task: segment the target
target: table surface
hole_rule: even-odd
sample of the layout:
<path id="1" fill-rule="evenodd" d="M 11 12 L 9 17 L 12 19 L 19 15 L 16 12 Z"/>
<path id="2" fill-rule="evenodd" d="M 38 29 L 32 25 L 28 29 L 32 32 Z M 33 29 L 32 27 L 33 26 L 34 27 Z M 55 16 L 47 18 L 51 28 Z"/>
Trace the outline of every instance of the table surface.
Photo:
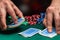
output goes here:
<path id="1" fill-rule="evenodd" d="M 29 28 L 37 28 L 42 30 L 43 28 L 44 30 L 44 26 L 41 24 L 38 24 L 34 25 L 28 25 L 24 26 L 26 25 L 21 25 L 20 27 L 9 31 L 1 32 L 0 33 L 0 40 L 60 40 L 60 35 L 55 36 L 54 38 L 50 38 L 42 36 L 38 34 L 35 35 L 29 38 L 24 37 L 18 34 L 18 33 L 23 31 Z"/>

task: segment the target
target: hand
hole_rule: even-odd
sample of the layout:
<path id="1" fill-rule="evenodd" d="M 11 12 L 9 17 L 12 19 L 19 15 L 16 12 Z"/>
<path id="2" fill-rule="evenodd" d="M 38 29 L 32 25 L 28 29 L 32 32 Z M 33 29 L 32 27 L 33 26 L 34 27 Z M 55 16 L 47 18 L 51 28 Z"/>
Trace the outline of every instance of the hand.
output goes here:
<path id="1" fill-rule="evenodd" d="M 55 3 L 51 2 L 53 3 L 48 7 L 46 11 L 46 15 L 44 21 L 43 22 L 46 27 L 47 27 L 48 31 L 48 32 L 52 32 L 52 29 L 53 25 L 52 27 L 53 18 L 55 22 L 55 27 L 58 28 L 56 27 L 60 27 L 60 3 L 58 2 L 53 2 Z M 59 32 L 58 31 L 58 33 L 59 33 Z"/>
<path id="2" fill-rule="evenodd" d="M 7 11 L 8 13 L 12 18 L 12 20 L 15 22 L 13 23 L 17 23 L 16 13 L 19 17 L 23 17 L 23 14 L 22 13 L 15 5 L 11 0 L 1 0 L 0 3 L 0 26 L 1 30 L 5 30 L 7 28 L 6 21 L 6 17 Z"/>

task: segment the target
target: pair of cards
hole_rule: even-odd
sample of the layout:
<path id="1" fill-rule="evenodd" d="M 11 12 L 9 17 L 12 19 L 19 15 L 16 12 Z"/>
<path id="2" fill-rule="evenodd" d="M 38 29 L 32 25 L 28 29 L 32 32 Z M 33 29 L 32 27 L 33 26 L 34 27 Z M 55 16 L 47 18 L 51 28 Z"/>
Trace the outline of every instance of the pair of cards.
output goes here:
<path id="1" fill-rule="evenodd" d="M 25 37 L 30 37 L 38 33 L 39 31 L 39 29 L 34 28 L 30 28 L 20 33 L 17 34 L 20 34 Z"/>
<path id="2" fill-rule="evenodd" d="M 54 28 L 50 34 L 47 30 L 47 28 L 42 31 L 39 29 L 34 28 L 30 28 L 20 33 L 17 34 L 20 34 L 25 37 L 30 37 L 38 33 L 43 36 L 45 36 L 51 38 L 52 38 L 58 34 L 56 32 Z"/>
<path id="3" fill-rule="evenodd" d="M 56 31 L 53 27 L 52 32 L 48 32 L 47 28 L 42 31 L 40 32 L 39 30 L 39 34 L 47 37 L 52 38 L 57 35 Z"/>
<path id="4" fill-rule="evenodd" d="M 14 22 L 8 25 L 8 28 L 15 28 L 22 24 L 25 20 L 24 18 L 20 18 L 19 17 L 18 22 L 17 24 L 14 24 Z"/>

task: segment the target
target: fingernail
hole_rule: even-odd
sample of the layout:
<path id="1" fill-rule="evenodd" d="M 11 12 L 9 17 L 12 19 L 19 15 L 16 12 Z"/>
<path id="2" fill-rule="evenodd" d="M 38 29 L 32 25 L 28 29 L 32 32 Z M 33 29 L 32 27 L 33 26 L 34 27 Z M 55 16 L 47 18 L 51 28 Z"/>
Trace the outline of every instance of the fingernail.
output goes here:
<path id="1" fill-rule="evenodd" d="M 50 29 L 48 29 L 48 32 L 52 32 L 52 30 Z"/>
<path id="2" fill-rule="evenodd" d="M 52 32 L 52 28 L 48 28 L 48 32 Z"/>
<path id="3" fill-rule="evenodd" d="M 52 32 L 52 30 L 50 29 L 47 31 Z"/>

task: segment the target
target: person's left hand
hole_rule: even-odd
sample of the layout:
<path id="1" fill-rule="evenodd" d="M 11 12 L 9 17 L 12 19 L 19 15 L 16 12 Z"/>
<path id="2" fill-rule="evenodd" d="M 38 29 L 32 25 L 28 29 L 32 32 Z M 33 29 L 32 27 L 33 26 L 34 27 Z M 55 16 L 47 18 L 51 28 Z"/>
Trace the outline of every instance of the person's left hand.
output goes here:
<path id="1" fill-rule="evenodd" d="M 15 22 L 13 23 L 17 23 L 16 13 L 18 16 L 18 17 L 22 18 L 23 16 L 22 12 L 18 9 L 16 5 L 10 0 L 0 0 L 0 26 L 1 30 L 6 30 L 7 27 L 6 22 L 7 21 L 6 18 L 7 11 L 8 13 L 12 18 L 12 20 Z"/>

